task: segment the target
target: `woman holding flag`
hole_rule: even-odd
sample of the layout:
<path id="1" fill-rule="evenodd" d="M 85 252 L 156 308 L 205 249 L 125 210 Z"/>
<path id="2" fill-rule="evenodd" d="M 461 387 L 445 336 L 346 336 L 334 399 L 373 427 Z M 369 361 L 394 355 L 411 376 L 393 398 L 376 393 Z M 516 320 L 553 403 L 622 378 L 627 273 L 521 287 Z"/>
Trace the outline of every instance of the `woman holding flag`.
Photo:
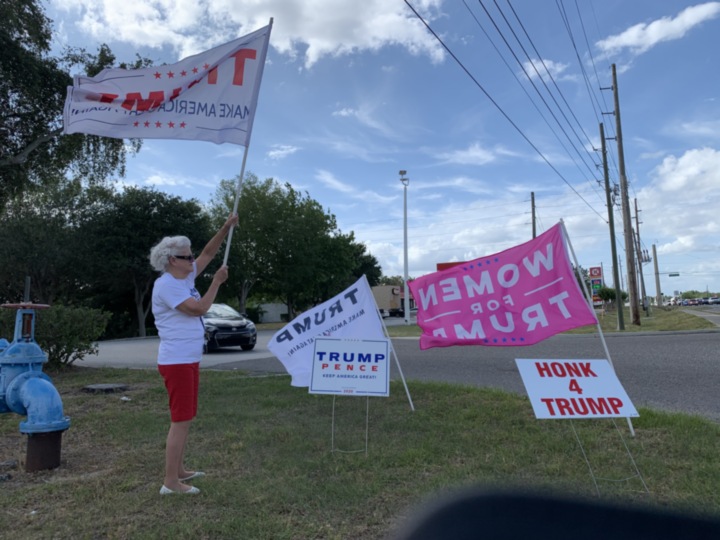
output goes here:
<path id="1" fill-rule="evenodd" d="M 238 221 L 238 215 L 233 213 L 207 244 L 196 260 L 192 254 L 190 240 L 183 236 L 165 237 L 151 250 L 150 261 L 153 268 L 162 273 L 153 286 L 152 309 L 160 341 L 158 356 L 158 369 L 164 380 L 169 398 L 171 421 L 166 443 L 166 461 L 164 482 L 159 494 L 198 494 L 200 490 L 183 482 L 204 476 L 204 472 L 187 470 L 184 466 L 184 456 L 190 425 L 197 412 L 199 377 L 199 364 L 202 357 L 204 342 L 204 328 L 201 316 L 206 313 L 215 299 L 220 286 L 228 277 L 228 268 L 224 265 L 215 273 L 212 282 L 205 294 L 201 296 L 195 287 L 195 279 L 207 266 L 217 253 L 222 242 Z"/>

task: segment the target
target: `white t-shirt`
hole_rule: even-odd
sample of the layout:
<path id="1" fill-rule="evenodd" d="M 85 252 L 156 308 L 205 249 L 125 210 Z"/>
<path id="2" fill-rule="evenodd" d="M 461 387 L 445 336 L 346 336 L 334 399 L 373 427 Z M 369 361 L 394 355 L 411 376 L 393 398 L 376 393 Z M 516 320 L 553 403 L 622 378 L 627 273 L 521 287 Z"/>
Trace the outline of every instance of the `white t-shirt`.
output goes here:
<path id="1" fill-rule="evenodd" d="M 164 273 L 155 281 L 152 294 L 152 310 L 160 339 L 158 355 L 158 364 L 163 365 L 193 363 L 200 362 L 202 357 L 204 341 L 204 327 L 201 317 L 188 315 L 175 308 L 190 297 L 200 300 L 201 296 L 195 287 L 194 282 L 197 270 L 196 264 L 193 262 L 193 272 L 184 279 L 178 279 L 168 273 Z"/>

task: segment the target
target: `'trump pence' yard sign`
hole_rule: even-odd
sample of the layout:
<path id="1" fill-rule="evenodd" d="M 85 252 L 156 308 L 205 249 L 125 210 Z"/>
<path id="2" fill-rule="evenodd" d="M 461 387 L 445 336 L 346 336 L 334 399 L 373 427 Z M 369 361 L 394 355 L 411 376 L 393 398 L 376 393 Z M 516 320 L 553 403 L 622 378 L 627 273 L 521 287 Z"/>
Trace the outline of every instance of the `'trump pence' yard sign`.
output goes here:
<path id="1" fill-rule="evenodd" d="M 608 361 L 604 359 L 585 360 L 563 360 L 515 359 L 537 419 L 606 418 L 613 417 L 635 417 L 639 416 L 636 410 Z"/>
<path id="2" fill-rule="evenodd" d="M 359 340 L 328 338 L 321 337 L 315 339 L 311 381 L 309 393 L 376 396 L 389 396 L 389 339 Z"/>

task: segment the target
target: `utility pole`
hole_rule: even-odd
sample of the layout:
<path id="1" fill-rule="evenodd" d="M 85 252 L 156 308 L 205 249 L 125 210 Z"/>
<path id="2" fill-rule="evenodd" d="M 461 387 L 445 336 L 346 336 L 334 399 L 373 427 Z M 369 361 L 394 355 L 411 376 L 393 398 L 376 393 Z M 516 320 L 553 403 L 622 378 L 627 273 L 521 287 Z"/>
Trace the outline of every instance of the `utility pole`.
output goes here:
<path id="1" fill-rule="evenodd" d="M 531 192 L 531 203 L 532 225 L 532 238 L 535 239 L 536 237 L 536 224 L 535 203 L 535 199 L 534 192 Z"/>
<path id="2" fill-rule="evenodd" d="M 663 305 L 662 302 L 662 294 L 660 286 L 659 270 L 655 243 L 652 247 L 653 258 L 655 275 L 656 295 L 656 303 L 658 307 Z"/>
<path id="3" fill-rule="evenodd" d="M 641 246 L 639 224 L 640 226 L 639 216 L 639 212 L 637 204 L 637 200 L 635 197 L 634 201 L 636 226 L 636 241 L 637 251 L 638 269 L 642 299 L 642 304 L 647 316 L 650 316 L 650 308 L 647 299 L 644 281 L 643 265 L 645 262 L 649 262 L 648 258 L 643 254 Z"/>
<path id="4" fill-rule="evenodd" d="M 636 276 L 632 222 L 631 218 L 628 191 L 628 184 L 626 175 L 622 137 L 621 116 L 620 111 L 616 69 L 616 65 L 612 63 L 612 71 L 614 102 L 614 112 L 616 124 L 616 136 L 618 152 L 621 198 L 626 260 L 628 289 L 630 306 L 631 324 L 641 325 L 639 309 L 637 280 Z"/>
<path id="5" fill-rule="evenodd" d="M 407 224 L 407 188 L 409 184 L 409 178 L 406 177 L 407 171 L 403 170 L 399 170 L 400 180 L 403 185 L 404 195 L 403 201 L 404 213 L 404 292 L 403 304 L 404 320 L 406 325 L 410 325 L 409 289 L 408 282 L 409 278 L 408 271 L 408 247 Z"/>
<path id="6" fill-rule="evenodd" d="M 601 123 L 599 124 L 603 165 L 603 172 L 605 187 L 608 212 L 608 218 L 610 233 L 610 238 L 615 295 L 617 312 L 618 314 L 617 328 L 620 332 L 625 329 L 624 322 L 624 307 L 618 269 L 617 253 L 615 237 L 614 216 L 614 204 L 612 200 L 609 182 L 609 177 L 606 146 L 605 140 L 604 125 Z"/>

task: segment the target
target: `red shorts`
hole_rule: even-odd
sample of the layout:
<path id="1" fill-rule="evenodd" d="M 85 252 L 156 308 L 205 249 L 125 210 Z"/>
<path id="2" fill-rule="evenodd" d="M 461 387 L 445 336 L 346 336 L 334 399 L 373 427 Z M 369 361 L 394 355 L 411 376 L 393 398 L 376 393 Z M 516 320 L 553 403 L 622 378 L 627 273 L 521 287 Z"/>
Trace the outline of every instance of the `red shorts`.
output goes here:
<path id="1" fill-rule="evenodd" d="M 199 362 L 187 364 L 158 365 L 158 369 L 164 380 L 169 398 L 169 405 L 172 422 L 180 422 L 192 420 L 197 413 L 199 386 Z"/>

